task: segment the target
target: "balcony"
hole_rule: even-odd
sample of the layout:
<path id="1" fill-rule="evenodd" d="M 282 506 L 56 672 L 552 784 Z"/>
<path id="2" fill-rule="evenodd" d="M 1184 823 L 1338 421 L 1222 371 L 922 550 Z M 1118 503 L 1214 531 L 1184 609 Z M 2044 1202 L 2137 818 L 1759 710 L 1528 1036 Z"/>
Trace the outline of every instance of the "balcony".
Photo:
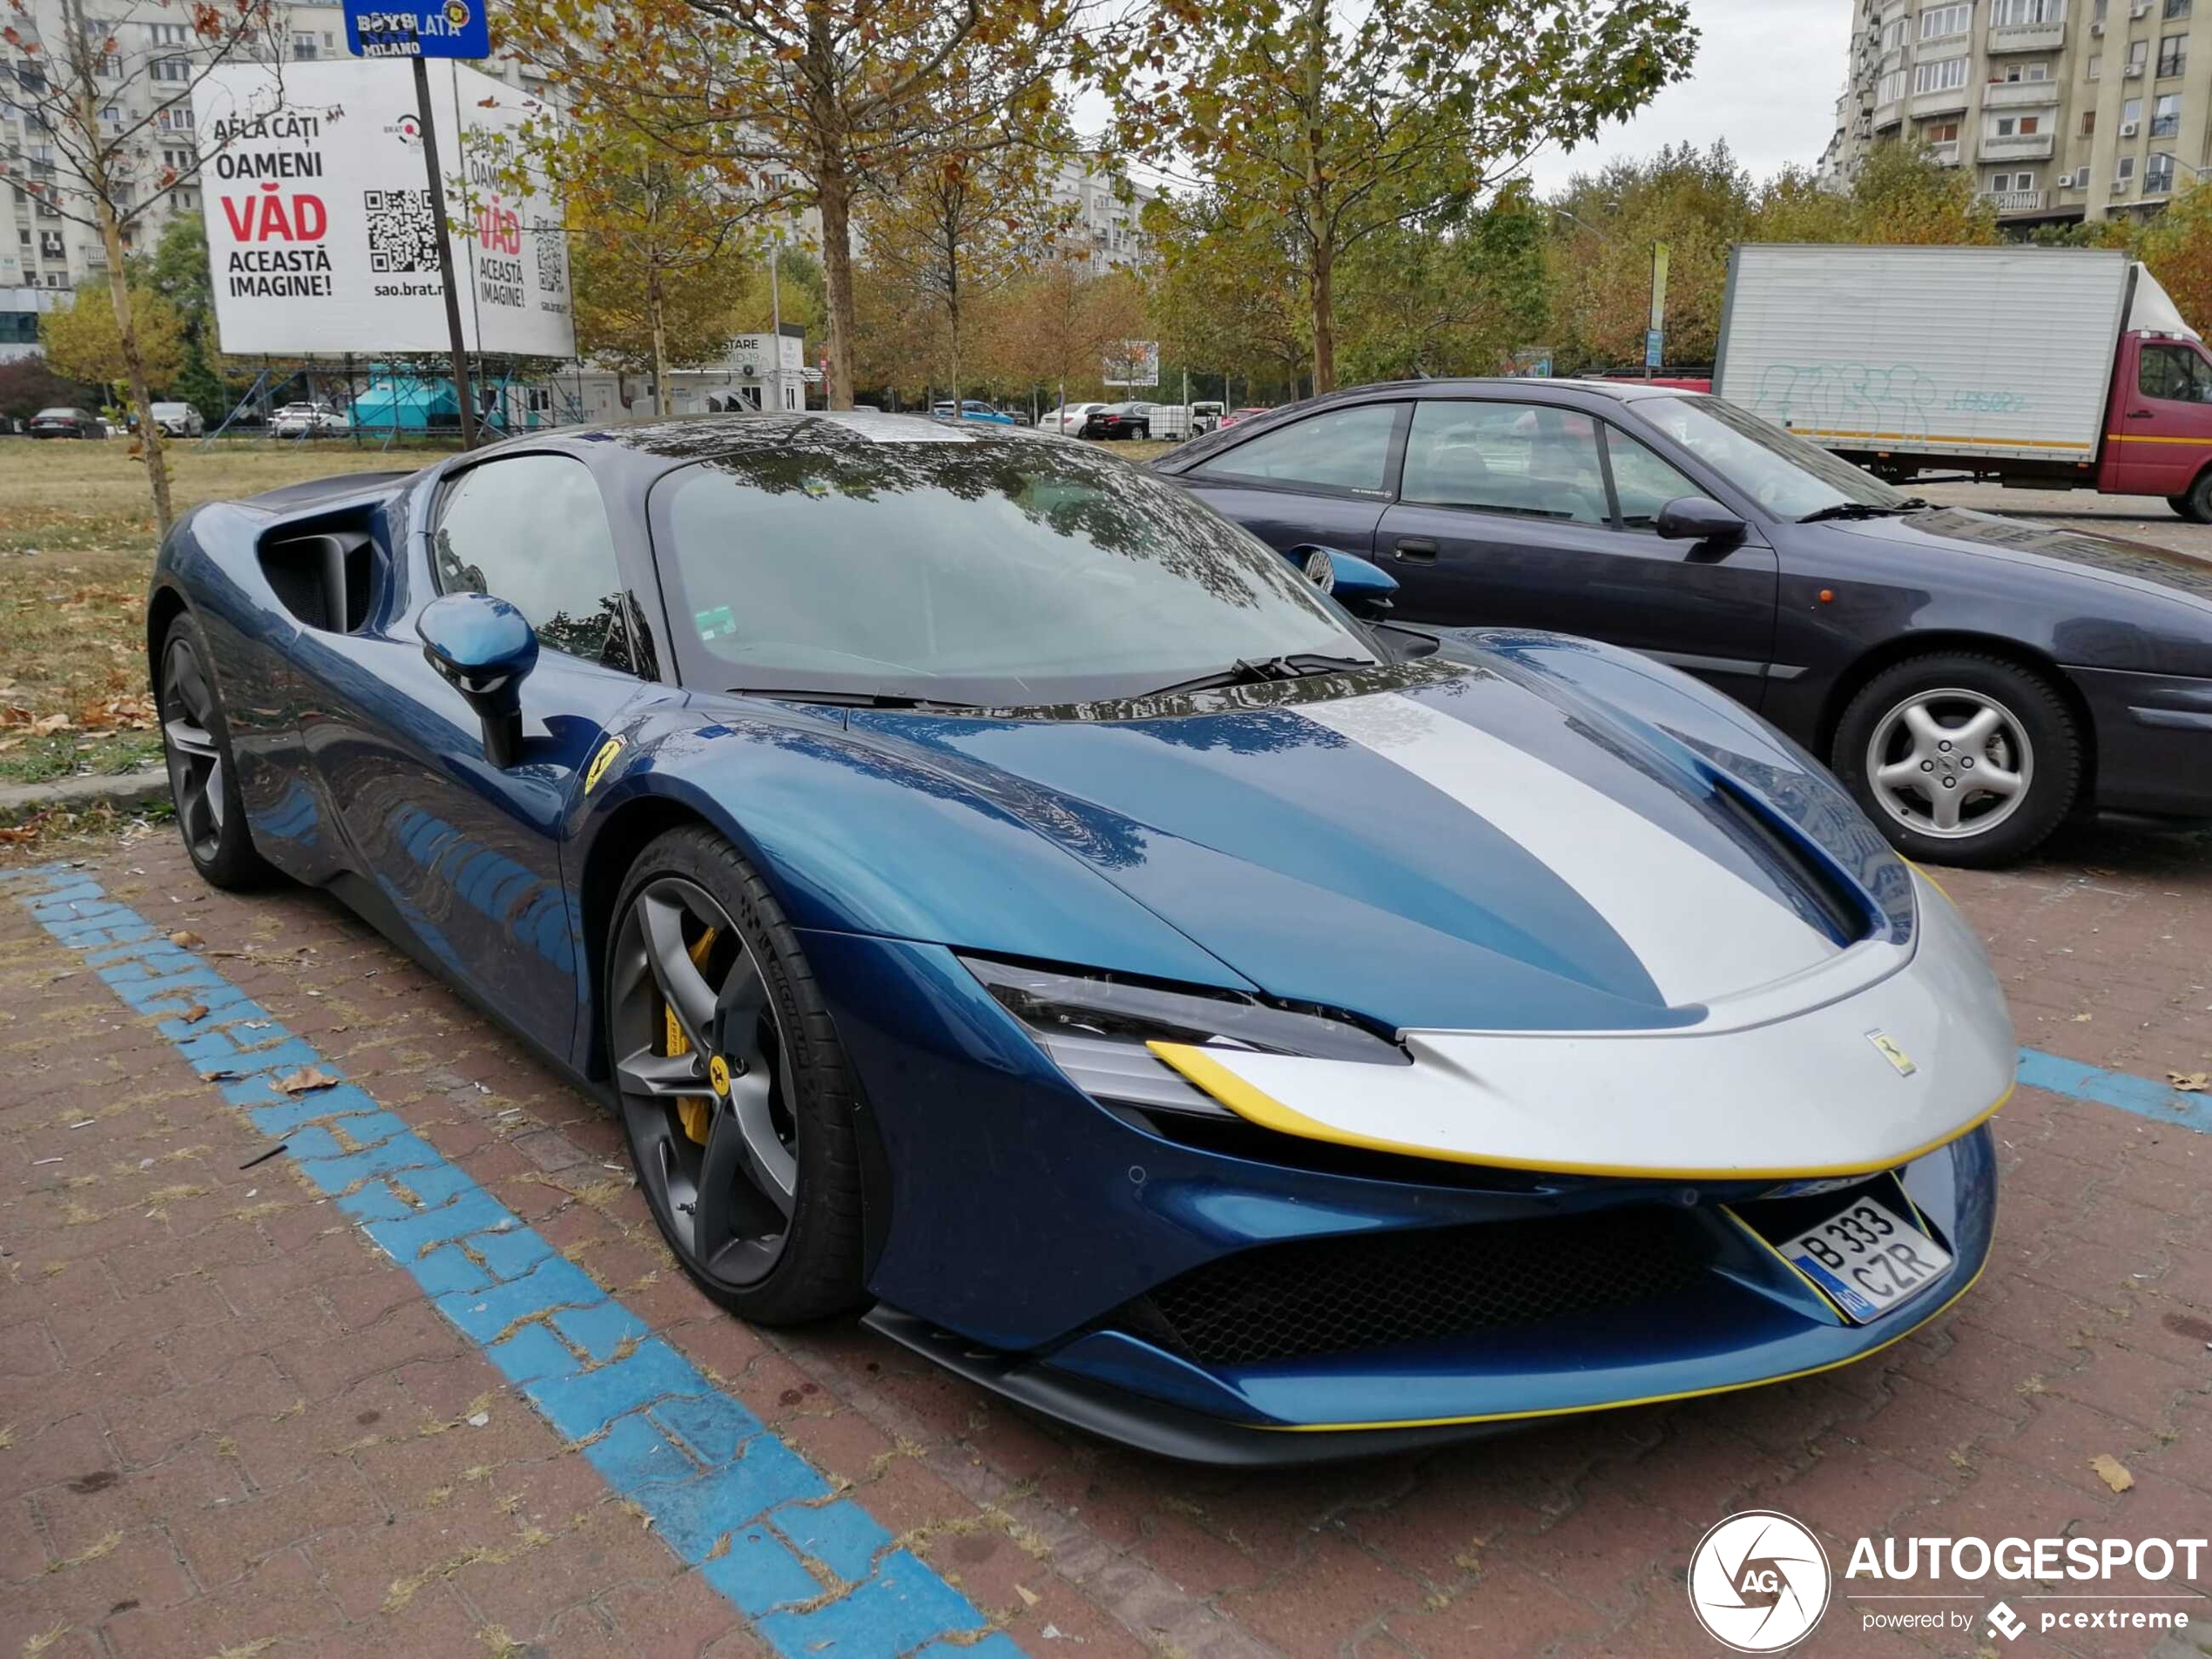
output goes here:
<path id="1" fill-rule="evenodd" d="M 1944 142 L 1929 144 L 1926 147 L 1927 158 L 1935 165 L 1942 166 L 1958 166 L 1960 162 L 1960 144 L 1957 139 Z"/>
<path id="2" fill-rule="evenodd" d="M 1983 105 L 1986 110 L 2054 105 L 2060 100 L 2060 88 L 2055 80 L 2040 81 L 1992 82 L 1984 88 Z"/>
<path id="3" fill-rule="evenodd" d="M 2047 133 L 2005 137 L 1984 137 L 1979 146 L 1979 158 L 1986 162 L 2047 159 L 2054 153 L 2054 135 Z"/>
<path id="4" fill-rule="evenodd" d="M 2042 212 L 2047 206 L 2047 192 L 2040 190 L 2013 190 L 2001 192 L 1979 192 L 1979 199 L 1993 205 L 2000 215 Z"/>
<path id="5" fill-rule="evenodd" d="M 1877 132 L 1898 126 L 1903 119 L 1904 109 L 1902 99 L 1893 99 L 1886 103 L 1878 105 L 1874 109 L 1871 119 L 1873 128 Z"/>
<path id="6" fill-rule="evenodd" d="M 1993 24 L 1988 28 L 1986 50 L 1993 55 L 2018 52 L 2057 51 L 2063 48 L 2066 25 L 2061 22 L 2034 24 Z"/>
<path id="7" fill-rule="evenodd" d="M 1958 88 L 1917 94 L 1911 98 L 1911 112 L 1916 118 L 1963 111 L 1968 107 L 1970 89 L 1963 85 Z"/>

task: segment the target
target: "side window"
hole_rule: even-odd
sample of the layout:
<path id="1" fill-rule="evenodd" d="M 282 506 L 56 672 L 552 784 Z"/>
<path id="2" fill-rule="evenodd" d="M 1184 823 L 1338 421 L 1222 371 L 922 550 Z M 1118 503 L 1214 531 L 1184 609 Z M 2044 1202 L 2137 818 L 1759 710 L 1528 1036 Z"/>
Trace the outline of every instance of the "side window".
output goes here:
<path id="1" fill-rule="evenodd" d="M 2195 352 L 2182 346 L 2145 346 L 2141 352 L 2138 378 L 2139 388 L 2145 397 L 2176 401 L 2212 402 L 2212 368 Z"/>
<path id="2" fill-rule="evenodd" d="M 630 670 L 627 638 L 618 621 L 624 597 L 613 540 L 597 486 L 581 462 L 559 455 L 527 455 L 484 462 L 464 473 L 444 496 L 432 540 L 436 577 L 441 591 L 480 591 L 504 598 L 523 612 L 548 649 Z"/>
<path id="3" fill-rule="evenodd" d="M 1594 421 L 1575 410 L 1514 403 L 1439 401 L 1422 401 L 1416 406 L 1405 460 L 1399 498 L 1406 502 L 1467 507 L 1516 516 L 1602 525 L 1609 521 Z"/>
<path id="4" fill-rule="evenodd" d="M 1377 404 L 1323 413 L 1247 441 L 1193 469 L 1197 475 L 1252 477 L 1375 493 L 1386 490 L 1389 454 L 1399 405 Z"/>
<path id="5" fill-rule="evenodd" d="M 1635 439 L 1608 424 L 1606 433 L 1606 444 L 1622 524 L 1628 529 L 1646 530 L 1653 529 L 1659 511 L 1671 500 L 1705 495 L 1705 491 Z"/>

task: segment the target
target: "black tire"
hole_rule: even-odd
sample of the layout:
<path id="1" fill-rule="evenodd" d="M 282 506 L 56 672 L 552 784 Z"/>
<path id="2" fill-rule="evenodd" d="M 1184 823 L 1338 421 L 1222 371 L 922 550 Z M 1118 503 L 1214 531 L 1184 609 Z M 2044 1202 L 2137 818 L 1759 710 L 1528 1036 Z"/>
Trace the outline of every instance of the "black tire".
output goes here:
<path id="1" fill-rule="evenodd" d="M 2011 661 L 1974 651 L 1939 651 L 1898 662 L 1876 675 L 1853 696 L 1838 725 L 1830 757 L 1835 773 L 1898 850 L 1915 860 L 1990 868 L 2015 861 L 2032 852 L 2066 819 L 2081 790 L 2086 758 L 2080 725 L 2064 697 L 2048 679 Z M 1984 740 L 1954 742 L 1943 735 L 1987 718 L 1992 732 Z M 2015 786 L 2000 793 L 1981 781 L 2008 777 Z M 1916 733 L 1924 729 L 1940 742 L 1924 742 Z M 1918 710 L 1926 722 L 1917 725 L 1909 710 Z"/>
<path id="2" fill-rule="evenodd" d="M 862 1300 L 862 1184 L 854 1124 L 856 1084 L 797 938 L 764 880 L 726 841 L 702 826 L 669 831 L 644 847 L 627 874 L 610 927 L 600 1003 L 608 1062 L 634 1165 L 657 1222 L 680 1264 L 710 1298 L 745 1319 L 776 1325 L 819 1319 L 846 1311 Z M 680 1014 L 654 953 L 654 911 L 674 912 L 684 957 L 696 964 L 712 1012 L 705 1021 Z M 791 1161 L 788 1211 L 782 1211 L 746 1149 L 765 1143 L 744 1128 L 749 1112 L 766 1121 Z M 673 1013 L 685 1034 L 698 1028 L 708 1039 L 671 1058 L 663 1028 Z M 686 1129 L 679 1100 L 706 1109 L 704 1141 Z M 781 1224 L 772 1245 L 744 1229 Z M 739 1085 L 757 1075 L 763 1081 L 750 1107 Z M 736 938 L 718 936 L 726 921 Z"/>
<path id="3" fill-rule="evenodd" d="M 2189 490 L 2183 495 L 2170 499 L 2169 503 L 2181 516 L 2195 523 L 2212 525 L 2212 469 L 2207 469 L 2195 479 Z"/>
<path id="4" fill-rule="evenodd" d="M 179 832 L 188 855 L 202 879 L 219 888 L 233 889 L 258 885 L 270 878 L 271 868 L 255 849 L 239 786 L 227 723 L 205 635 L 190 612 L 179 612 L 164 636 L 155 691 Z"/>

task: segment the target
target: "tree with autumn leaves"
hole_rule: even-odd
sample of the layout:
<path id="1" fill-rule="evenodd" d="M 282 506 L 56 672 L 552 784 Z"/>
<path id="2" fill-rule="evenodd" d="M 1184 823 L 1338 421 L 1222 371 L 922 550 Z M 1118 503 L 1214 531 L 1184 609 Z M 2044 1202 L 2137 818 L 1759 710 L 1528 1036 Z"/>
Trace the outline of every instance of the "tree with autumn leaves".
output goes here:
<path id="1" fill-rule="evenodd" d="M 197 180 L 229 140 L 196 139 L 191 117 L 193 90 L 215 69 L 244 57 L 280 63 L 284 19 L 268 0 L 110 0 L 95 17 L 82 0 L 62 0 L 59 38 L 43 38 L 30 0 L 0 0 L 0 37 L 15 53 L 16 71 L 10 98 L 24 118 L 0 132 L 0 175 L 52 215 L 90 227 L 100 237 L 111 328 L 111 363 L 134 410 L 157 529 L 165 536 L 172 520 L 170 480 L 161 431 L 152 413 L 158 319 L 147 314 L 147 291 L 132 286 L 128 268 L 138 228 L 158 203 Z M 116 96 L 122 85 L 150 88 L 152 101 L 142 110 Z"/>

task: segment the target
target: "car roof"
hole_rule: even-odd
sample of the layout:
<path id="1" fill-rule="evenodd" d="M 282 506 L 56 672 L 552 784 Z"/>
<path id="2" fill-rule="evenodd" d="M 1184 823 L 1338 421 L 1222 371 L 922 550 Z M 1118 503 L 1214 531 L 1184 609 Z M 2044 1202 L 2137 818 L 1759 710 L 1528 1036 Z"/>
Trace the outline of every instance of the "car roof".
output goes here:
<path id="1" fill-rule="evenodd" d="M 1015 427 L 954 425 L 932 416 L 853 410 L 718 414 L 563 429 L 550 435 L 523 435 L 512 442 L 520 448 L 556 448 L 585 455 L 613 447 L 678 465 L 765 450 L 788 450 L 795 442 L 857 454 L 883 443 L 1046 443 L 1062 442 Z"/>

